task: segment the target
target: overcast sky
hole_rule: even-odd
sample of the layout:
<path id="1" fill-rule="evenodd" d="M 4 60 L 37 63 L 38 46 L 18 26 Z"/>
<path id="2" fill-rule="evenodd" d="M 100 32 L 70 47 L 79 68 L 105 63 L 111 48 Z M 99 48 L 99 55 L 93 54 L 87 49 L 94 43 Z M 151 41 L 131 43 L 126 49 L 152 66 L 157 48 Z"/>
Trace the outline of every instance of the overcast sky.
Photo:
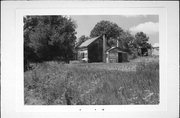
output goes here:
<path id="1" fill-rule="evenodd" d="M 77 26 L 77 30 L 76 28 L 77 34 L 77 38 L 78 38 L 82 35 L 84 35 L 89 36 L 91 31 L 96 24 L 102 20 L 107 20 L 115 23 L 123 29 L 128 30 L 132 32 L 132 34 L 135 34 L 137 32 L 142 31 L 147 34 L 150 38 L 149 41 L 152 45 L 155 43 L 159 43 L 159 20 L 158 15 L 126 15 L 128 16 L 120 15 L 72 15 L 74 16 L 69 16 L 76 22 Z"/>

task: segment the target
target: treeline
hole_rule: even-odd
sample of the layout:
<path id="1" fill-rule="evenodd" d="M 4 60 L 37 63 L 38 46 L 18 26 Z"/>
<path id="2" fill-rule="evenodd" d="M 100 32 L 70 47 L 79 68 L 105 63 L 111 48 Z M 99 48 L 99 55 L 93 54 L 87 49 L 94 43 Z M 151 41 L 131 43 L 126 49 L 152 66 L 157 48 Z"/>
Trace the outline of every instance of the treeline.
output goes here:
<path id="1" fill-rule="evenodd" d="M 109 21 L 105 21 L 103 20 L 97 23 L 91 31 L 89 36 L 81 36 L 78 41 L 77 43 L 76 40 L 76 30 L 75 30 L 77 26 L 75 22 L 70 18 L 65 16 L 59 16 L 24 16 L 24 70 L 27 70 L 30 62 L 38 62 L 49 61 L 53 60 L 60 61 L 69 62 L 69 60 L 73 59 L 75 54 L 75 47 L 79 46 L 81 44 L 88 39 L 91 38 L 105 34 L 107 39 L 107 45 L 110 47 L 115 46 L 118 39 L 120 41 L 119 46 L 124 50 L 130 53 L 131 54 L 135 54 L 138 50 L 139 48 L 144 49 L 146 50 L 143 52 L 138 53 L 138 55 L 143 55 L 143 53 L 147 51 L 148 48 L 151 48 L 151 46 L 148 42 L 149 37 L 144 33 L 142 32 L 138 32 L 135 36 L 133 35 L 128 31 L 126 31 L 120 27 L 115 23 Z"/>
<path id="2" fill-rule="evenodd" d="M 25 71 L 29 66 L 29 62 L 40 62 L 54 60 L 69 61 L 75 55 L 73 55 L 75 44 L 76 37 L 75 34 L 76 34 L 75 30 L 76 26 L 75 22 L 71 19 L 67 17 L 63 16 L 25 16 L 24 19 L 24 67 Z"/>

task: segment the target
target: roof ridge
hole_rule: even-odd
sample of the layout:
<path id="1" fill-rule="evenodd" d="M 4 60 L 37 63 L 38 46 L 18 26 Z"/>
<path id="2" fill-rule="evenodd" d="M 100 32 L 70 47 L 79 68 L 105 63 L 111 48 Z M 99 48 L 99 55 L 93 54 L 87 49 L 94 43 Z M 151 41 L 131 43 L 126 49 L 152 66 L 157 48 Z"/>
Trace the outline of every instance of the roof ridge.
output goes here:
<path id="1" fill-rule="evenodd" d="M 81 48 L 82 47 L 87 47 L 88 46 L 93 42 L 101 36 L 96 36 L 98 37 L 95 37 L 88 39 L 82 43 L 79 47 Z"/>

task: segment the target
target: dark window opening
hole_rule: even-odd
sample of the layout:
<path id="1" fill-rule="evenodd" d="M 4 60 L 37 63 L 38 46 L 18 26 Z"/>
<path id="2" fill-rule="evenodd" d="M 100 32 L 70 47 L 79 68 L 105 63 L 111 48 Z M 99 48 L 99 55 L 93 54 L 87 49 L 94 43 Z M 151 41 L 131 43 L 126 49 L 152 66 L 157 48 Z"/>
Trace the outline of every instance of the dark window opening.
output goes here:
<path id="1" fill-rule="evenodd" d="M 81 53 L 83 59 L 85 57 L 84 54 L 85 53 Z"/>
<path id="2" fill-rule="evenodd" d="M 118 53 L 118 62 L 122 62 L 123 61 L 122 57 L 122 53 Z"/>

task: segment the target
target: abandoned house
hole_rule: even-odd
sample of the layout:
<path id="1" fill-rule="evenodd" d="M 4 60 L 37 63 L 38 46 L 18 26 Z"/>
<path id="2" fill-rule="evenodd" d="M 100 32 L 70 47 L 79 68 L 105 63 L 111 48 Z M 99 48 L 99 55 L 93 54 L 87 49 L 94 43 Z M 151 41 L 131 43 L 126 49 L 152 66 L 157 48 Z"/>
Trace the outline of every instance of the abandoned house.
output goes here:
<path id="1" fill-rule="evenodd" d="M 115 47 L 111 47 L 111 48 L 107 46 L 105 35 L 104 35 L 89 39 L 84 42 L 79 46 L 75 49 L 77 49 L 77 58 L 79 61 L 83 61 L 91 63 L 92 62 L 99 62 L 110 63 L 114 63 L 127 62 L 128 60 L 128 53 L 123 51 L 122 50 L 118 45 L 118 40 L 117 42 L 117 46 Z"/>

